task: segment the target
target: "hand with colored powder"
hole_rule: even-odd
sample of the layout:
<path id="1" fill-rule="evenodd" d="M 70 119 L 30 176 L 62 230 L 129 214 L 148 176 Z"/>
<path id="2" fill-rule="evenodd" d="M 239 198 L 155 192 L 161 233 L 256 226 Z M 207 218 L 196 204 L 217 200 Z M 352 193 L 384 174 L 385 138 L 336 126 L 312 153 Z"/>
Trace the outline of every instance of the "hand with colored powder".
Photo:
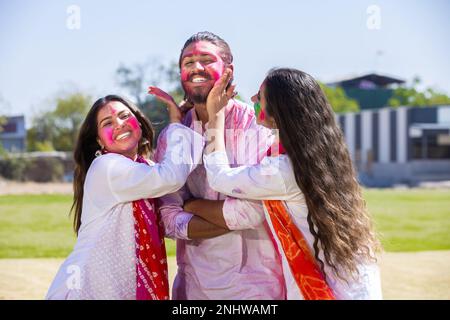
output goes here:
<path id="1" fill-rule="evenodd" d="M 208 114 L 210 119 L 215 117 L 227 104 L 229 100 L 233 98 L 236 94 L 234 90 L 236 86 L 231 84 L 227 89 L 228 84 L 232 77 L 232 69 L 227 68 L 219 80 L 217 80 L 210 92 L 207 99 L 206 106 Z"/>
<path id="2" fill-rule="evenodd" d="M 171 123 L 181 123 L 182 115 L 182 114 L 179 107 L 178 106 L 175 102 L 172 96 L 157 87 L 153 86 L 149 86 L 148 91 L 148 93 L 153 95 L 158 100 L 167 105 L 167 108 L 169 112 L 169 118 Z"/>

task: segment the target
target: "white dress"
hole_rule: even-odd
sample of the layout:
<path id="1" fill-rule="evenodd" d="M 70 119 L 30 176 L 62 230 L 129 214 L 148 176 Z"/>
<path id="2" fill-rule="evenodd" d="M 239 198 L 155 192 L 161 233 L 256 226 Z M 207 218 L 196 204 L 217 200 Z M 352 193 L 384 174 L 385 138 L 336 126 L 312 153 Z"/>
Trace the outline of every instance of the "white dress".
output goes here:
<path id="1" fill-rule="evenodd" d="M 124 156 L 112 153 L 103 155 L 95 159 L 88 170 L 84 186 L 84 193 L 80 228 L 74 249 L 62 265 L 48 291 L 46 299 L 136 299 L 136 269 L 134 220 L 132 208 L 132 201 L 141 199 L 154 198 L 176 191 L 184 185 L 187 177 L 201 160 L 203 145 L 203 137 L 181 124 L 171 124 L 169 128 L 169 141 L 167 151 L 161 163 L 157 164 L 149 162 L 150 166 L 142 163 L 135 162 Z"/>
<path id="2" fill-rule="evenodd" d="M 260 165 L 248 166 L 243 166 L 235 168 L 230 168 L 226 153 L 218 151 L 204 156 L 204 162 L 210 186 L 217 191 L 239 199 L 266 200 L 283 200 L 293 222 L 300 230 L 304 236 L 310 248 L 313 248 L 314 238 L 309 229 L 307 218 L 308 209 L 303 195 L 296 182 L 292 165 L 287 155 L 281 155 L 277 157 L 267 157 L 263 159 Z M 336 276 L 329 266 L 325 263 L 325 271 L 327 275 L 327 282 L 335 295 L 336 299 L 382 299 L 381 284 L 379 268 L 376 264 L 360 264 L 358 268 L 360 272 L 359 278 L 355 280 L 350 280 L 348 284 Z M 283 272 L 287 290 L 287 299 L 303 299 L 303 296 L 295 281 L 278 237 L 274 236 L 282 258 Z M 246 205 L 244 200 L 240 202 L 247 208 L 246 213 L 242 210 L 224 211 L 224 219 L 231 230 L 237 224 L 235 220 L 256 220 L 263 210 L 254 210 L 255 206 Z M 261 201 L 260 205 L 264 207 L 265 216 L 273 235 L 276 234 L 267 210 Z M 324 261 L 323 252 L 319 252 L 319 257 Z"/>

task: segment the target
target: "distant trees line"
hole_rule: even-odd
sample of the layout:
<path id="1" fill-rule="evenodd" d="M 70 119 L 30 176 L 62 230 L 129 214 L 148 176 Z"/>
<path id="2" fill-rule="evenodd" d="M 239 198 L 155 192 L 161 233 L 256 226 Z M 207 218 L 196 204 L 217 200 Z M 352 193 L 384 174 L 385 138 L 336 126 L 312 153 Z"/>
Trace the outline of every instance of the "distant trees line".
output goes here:
<path id="1" fill-rule="evenodd" d="M 33 117 L 31 125 L 27 132 L 27 151 L 72 151 L 80 125 L 93 102 L 93 97 L 80 91 L 62 96 L 56 99 L 54 109 L 42 112 Z M 154 124 L 157 136 L 162 128 L 168 123 L 167 113 L 164 106 L 152 96 L 147 94 L 147 86 L 152 85 L 161 86 L 169 91 L 178 103 L 185 97 L 179 79 L 178 65 L 174 62 L 163 64 L 153 59 L 146 62 L 129 66 L 123 64 L 118 67 L 116 71 L 117 82 L 128 94 Z M 411 84 L 397 88 L 388 104 L 394 107 L 402 105 L 419 106 L 442 104 L 450 104 L 450 98 L 446 95 L 429 88 L 422 91 L 416 88 L 420 83 L 420 78 L 415 78 Z M 348 97 L 343 89 L 339 87 L 333 88 L 320 84 L 335 112 L 339 113 L 346 112 L 356 112 L 360 109 L 357 101 Z M 0 131 L 1 129 L 2 118 L 0 114 Z"/>

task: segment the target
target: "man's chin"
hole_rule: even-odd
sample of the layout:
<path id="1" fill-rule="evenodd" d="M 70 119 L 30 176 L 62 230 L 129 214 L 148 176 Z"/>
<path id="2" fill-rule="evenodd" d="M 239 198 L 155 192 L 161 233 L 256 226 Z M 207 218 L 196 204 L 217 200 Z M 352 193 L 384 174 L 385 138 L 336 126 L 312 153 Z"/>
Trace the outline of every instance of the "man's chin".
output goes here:
<path id="1" fill-rule="evenodd" d="M 205 104 L 207 100 L 207 95 L 199 94 L 196 94 L 189 96 L 190 101 L 195 104 Z"/>
<path id="2" fill-rule="evenodd" d="M 187 97 L 192 103 L 197 104 L 202 104 L 206 103 L 207 98 L 211 88 L 206 88 L 202 90 L 185 90 Z"/>

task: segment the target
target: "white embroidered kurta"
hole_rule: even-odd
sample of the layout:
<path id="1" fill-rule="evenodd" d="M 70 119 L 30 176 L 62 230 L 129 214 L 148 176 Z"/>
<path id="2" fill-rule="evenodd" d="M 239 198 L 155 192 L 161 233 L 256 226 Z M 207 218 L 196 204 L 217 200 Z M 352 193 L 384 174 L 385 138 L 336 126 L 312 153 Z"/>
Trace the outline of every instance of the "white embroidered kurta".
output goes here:
<path id="1" fill-rule="evenodd" d="M 309 229 L 307 218 L 308 209 L 303 195 L 296 182 L 292 165 L 287 155 L 281 155 L 277 157 L 267 157 L 262 160 L 261 164 L 252 166 L 243 166 L 236 168 L 230 168 L 226 152 L 214 152 L 204 157 L 204 164 L 210 186 L 215 190 L 224 194 L 241 199 L 264 200 L 283 200 L 293 222 L 303 234 L 312 252 L 313 248 L 314 238 Z M 354 281 L 350 280 L 348 284 L 336 276 L 329 266 L 325 264 L 325 271 L 327 275 L 327 280 L 337 299 L 381 299 L 382 297 L 379 269 L 376 264 L 359 264 L 360 278 Z M 282 256 L 283 271 L 287 290 L 287 299 L 303 299 L 302 293 L 298 287 L 290 269 L 289 265 L 278 238 L 275 236 L 279 251 Z M 254 206 L 246 206 L 246 210 L 237 210 L 233 212 L 228 212 L 224 217 L 229 228 L 233 229 L 239 220 L 247 221 L 257 219 L 262 210 L 254 210 Z M 260 206 L 264 207 L 264 213 L 273 235 L 276 235 L 267 210 L 260 201 Z M 324 261 L 323 251 L 318 256 Z"/>
<path id="2" fill-rule="evenodd" d="M 182 187 L 187 177 L 201 160 L 203 137 L 181 124 L 170 124 L 168 131 L 169 142 L 167 150 L 161 163 L 155 164 L 149 161 L 150 165 L 135 162 L 124 156 L 112 153 L 103 155 L 94 160 L 88 170 L 84 186 L 84 193 L 81 220 L 81 226 L 73 251 L 63 263 L 48 291 L 46 299 L 136 299 L 136 267 L 134 219 L 131 201 L 158 197 L 175 191 Z"/>

